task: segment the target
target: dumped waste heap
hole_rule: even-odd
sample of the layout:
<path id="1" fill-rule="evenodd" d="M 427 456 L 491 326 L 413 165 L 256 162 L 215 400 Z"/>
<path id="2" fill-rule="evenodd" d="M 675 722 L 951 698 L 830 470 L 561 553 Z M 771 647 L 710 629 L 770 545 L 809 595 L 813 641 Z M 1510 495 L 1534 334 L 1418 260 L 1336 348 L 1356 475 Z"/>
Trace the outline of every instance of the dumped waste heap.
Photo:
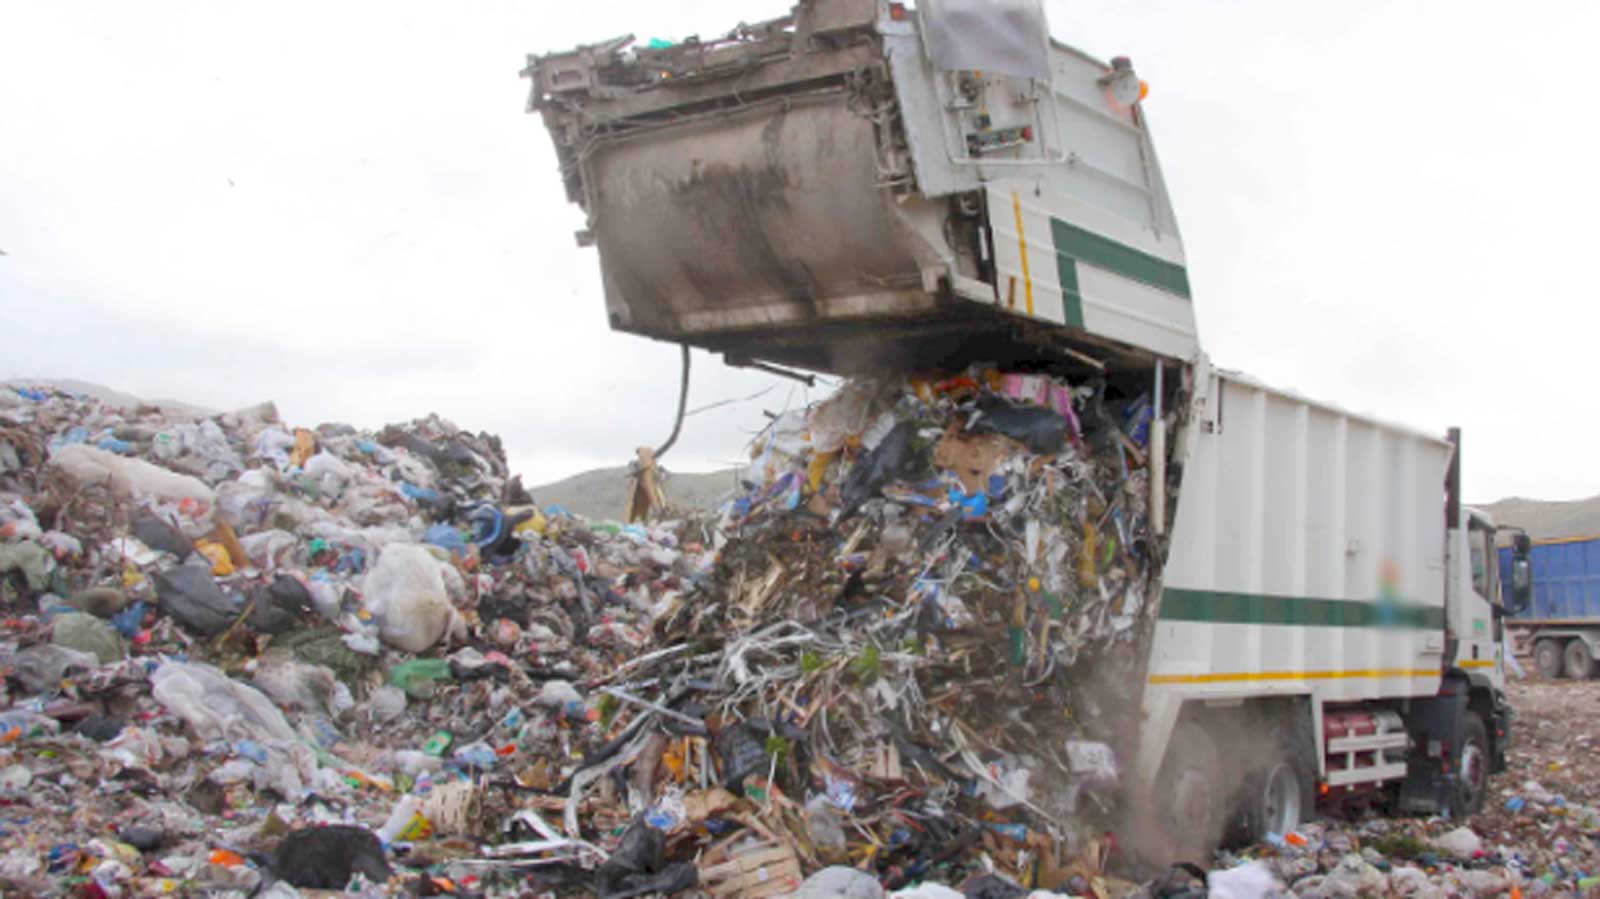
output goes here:
<path id="1" fill-rule="evenodd" d="M 959 883 L 985 854 L 1021 883 L 1066 886 L 1071 865 L 1105 829 L 1109 806 L 1089 798 L 1116 785 L 1115 729 L 1099 704 L 1134 700 L 1140 637 L 1146 634 L 1162 546 L 1148 534 L 1141 448 L 1150 410 L 1147 400 L 1108 407 L 1102 385 L 1073 392 L 1054 378 L 977 370 L 950 378 L 854 382 L 817 407 L 780 416 L 758 440 L 754 472 L 764 483 L 725 509 L 715 567 L 699 586 L 655 612 L 657 655 L 630 663 L 625 686 L 655 705 L 692 704 L 706 715 L 715 770 L 698 777 L 732 791 L 782 792 L 773 804 L 806 866 L 867 858 L 891 888 L 926 878 Z M 651 737 L 643 732 L 631 742 L 652 756 Z"/>
<path id="2" fill-rule="evenodd" d="M 8 388 L 0 404 L 0 589 L 7 710 L 0 768 L 0 882 L 43 896 L 89 884 L 106 895 L 228 889 L 356 886 L 513 894 L 527 886 L 615 896 L 694 889 L 713 895 L 783 895 L 827 865 L 856 865 L 889 890 L 933 880 L 1009 896 L 1004 881 L 1067 890 L 1099 877 L 1117 772 L 1120 690 L 1134 684 L 1164 548 L 1146 516 L 1149 401 L 1136 391 L 977 368 L 951 377 L 851 383 L 822 404 L 778 416 L 756 442 L 751 489 L 719 511 L 649 526 L 590 523 L 536 503 L 508 472 L 500 442 L 431 417 L 371 433 L 340 425 L 289 429 L 270 405 L 208 418 L 114 405 L 48 388 Z"/>

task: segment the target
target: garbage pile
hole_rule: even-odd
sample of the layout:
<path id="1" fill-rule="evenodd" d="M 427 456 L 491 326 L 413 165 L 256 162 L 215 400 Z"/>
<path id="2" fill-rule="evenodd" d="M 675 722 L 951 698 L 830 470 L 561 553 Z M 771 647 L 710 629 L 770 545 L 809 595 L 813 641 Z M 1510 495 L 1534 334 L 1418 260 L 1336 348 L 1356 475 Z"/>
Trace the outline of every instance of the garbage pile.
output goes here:
<path id="1" fill-rule="evenodd" d="M 1552 884 L 1530 877 L 1523 860 L 1516 852 L 1502 852 L 1487 844 L 1473 829 L 1458 822 L 1399 820 L 1372 818 L 1355 825 L 1315 823 L 1303 825 L 1250 851 L 1245 859 L 1225 852 L 1217 869 L 1208 874 L 1205 881 L 1214 896 L 1285 895 L 1308 897 L 1406 896 L 1418 899 L 1444 899 L 1451 896 L 1504 896 L 1516 889 L 1533 896 L 1549 893 Z"/>
<path id="2" fill-rule="evenodd" d="M 113 404 L 47 387 L 13 387 L 0 394 L 0 852 L 0 887 L 37 895 L 153 895 L 192 890 L 293 895 L 298 888 L 471 895 L 544 891 L 617 897 L 690 891 L 705 895 L 960 895 L 1006 896 L 1111 889 L 1104 827 L 1118 782 L 1119 690 L 1136 681 L 1164 547 L 1148 520 L 1149 395 L 977 368 L 950 378 L 852 383 L 824 403 L 777 417 L 759 439 L 750 490 L 720 511 L 646 526 L 586 521 L 537 503 L 508 471 L 499 441 L 431 417 L 369 433 L 344 425 L 288 428 L 270 405 L 205 418 Z"/>
<path id="3" fill-rule="evenodd" d="M 804 868 L 843 863 L 865 867 L 890 889 L 928 879 L 949 884 L 996 873 L 1024 885 L 1082 889 L 1101 872 L 1111 795 L 1118 785 L 1117 746 L 1130 716 L 1109 713 L 1135 706 L 1164 545 L 1150 534 L 1146 450 L 1152 406 L 1148 395 L 1113 405 L 1103 384 L 1074 389 L 1050 377 L 977 369 L 951 378 L 853 382 L 818 406 L 779 416 L 756 442 L 755 488 L 726 507 L 714 568 L 696 589 L 656 609 L 655 645 L 684 648 L 635 661 L 619 685 L 641 706 L 695 707 L 697 721 L 674 722 L 685 734 L 686 771 L 678 780 L 757 798 L 776 844 L 793 846 Z M 651 736 L 643 732 L 631 742 L 652 757 Z"/>

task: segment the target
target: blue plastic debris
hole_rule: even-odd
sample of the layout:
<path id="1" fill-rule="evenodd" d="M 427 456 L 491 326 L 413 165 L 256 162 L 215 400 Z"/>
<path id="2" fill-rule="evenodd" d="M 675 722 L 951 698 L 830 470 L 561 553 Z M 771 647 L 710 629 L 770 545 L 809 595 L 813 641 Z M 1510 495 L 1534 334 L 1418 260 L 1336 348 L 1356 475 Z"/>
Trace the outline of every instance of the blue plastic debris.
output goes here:
<path id="1" fill-rule="evenodd" d="M 74 426 L 51 440 L 49 445 L 52 453 L 65 446 L 87 443 L 89 437 L 88 429 L 82 426 Z"/>
<path id="2" fill-rule="evenodd" d="M 425 502 L 437 502 L 440 497 L 438 491 L 428 488 L 418 487 L 407 482 L 402 482 L 400 486 L 401 492 L 410 499 Z"/>
<path id="3" fill-rule="evenodd" d="M 958 487 L 951 487 L 949 493 L 949 499 L 963 510 L 965 517 L 969 519 L 981 518 L 989 513 L 988 495 L 981 492 L 970 496 Z"/>
<path id="4" fill-rule="evenodd" d="M 125 637 L 131 639 L 139 633 L 144 618 L 148 610 L 147 604 L 142 600 L 134 603 L 112 617 L 111 624 Z"/>
<path id="5" fill-rule="evenodd" d="M 466 541 L 461 532 L 454 527 L 446 524 L 435 524 L 428 527 L 424 535 L 424 541 L 429 544 L 440 547 L 458 555 L 464 553 Z"/>

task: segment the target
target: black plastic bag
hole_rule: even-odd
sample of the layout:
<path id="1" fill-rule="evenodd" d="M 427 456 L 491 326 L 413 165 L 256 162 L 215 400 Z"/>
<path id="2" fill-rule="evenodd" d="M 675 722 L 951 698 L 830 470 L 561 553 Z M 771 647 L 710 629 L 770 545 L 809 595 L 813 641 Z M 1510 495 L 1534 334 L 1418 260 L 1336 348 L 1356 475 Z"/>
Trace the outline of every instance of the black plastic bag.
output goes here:
<path id="1" fill-rule="evenodd" d="M 1028 895 L 1030 891 L 995 874 L 984 874 L 966 881 L 963 885 L 962 891 L 966 899 L 1019 899 Z"/>
<path id="2" fill-rule="evenodd" d="M 764 733 L 747 722 L 723 729 L 714 739 L 713 746 L 720 766 L 722 786 L 735 793 L 739 792 L 746 777 L 763 772 L 769 767 L 769 757 L 765 748 L 766 739 Z"/>
<path id="3" fill-rule="evenodd" d="M 899 423 L 869 452 L 852 466 L 840 490 L 840 498 L 845 515 L 852 514 L 860 505 L 878 494 L 882 487 L 915 471 L 918 466 L 915 450 L 915 438 L 918 428 L 916 422 L 904 421 Z"/>
<path id="4" fill-rule="evenodd" d="M 216 584 L 208 570 L 192 566 L 178 566 L 156 575 L 154 579 L 162 610 L 188 629 L 210 636 L 220 633 L 232 624 L 238 615 L 238 610 Z"/>
<path id="5" fill-rule="evenodd" d="M 643 875 L 653 875 L 661 870 L 664 860 L 665 836 L 664 832 L 646 822 L 642 816 L 634 819 L 624 833 L 617 849 L 595 872 L 595 891 L 602 895 L 607 895 L 620 888 L 626 879 Z"/>
<path id="6" fill-rule="evenodd" d="M 159 828 L 139 825 L 129 825 L 118 829 L 117 834 L 120 841 L 129 845 L 141 853 L 146 853 L 160 849 L 165 844 L 167 836 L 165 832 Z"/>
<path id="7" fill-rule="evenodd" d="M 601 893 L 602 899 L 624 899 L 657 893 L 670 894 L 696 886 L 698 882 L 698 870 L 692 862 L 678 862 L 667 866 L 657 873 L 649 875 L 641 874 L 628 875 L 618 882 L 612 891 Z"/>
<path id="8" fill-rule="evenodd" d="M 79 721 L 72 730 L 77 733 L 94 741 L 103 743 L 115 739 L 127 727 L 127 722 L 123 719 L 115 716 L 99 714 L 93 714 Z"/>
<path id="9" fill-rule="evenodd" d="M 310 594 L 300 581 L 288 575 L 279 575 L 271 584 L 258 587 L 250 594 L 254 604 L 249 623 L 256 629 L 265 633 L 278 634 L 306 626 L 313 607 Z"/>
<path id="10" fill-rule="evenodd" d="M 152 515 L 143 515 L 134 522 L 131 530 L 134 537 L 147 546 L 153 549 L 173 554 L 181 561 L 187 558 L 194 550 L 192 542 L 180 531 L 165 521 Z"/>
<path id="11" fill-rule="evenodd" d="M 1065 448 L 1070 434 L 1070 422 L 1052 410 L 1033 405 L 1016 405 L 997 397 L 986 396 L 978 400 L 978 409 L 982 414 L 973 427 L 976 431 L 998 433 L 1024 444 L 1034 453 L 1042 455 L 1053 455 Z"/>
<path id="12" fill-rule="evenodd" d="M 343 825 L 301 828 L 290 832 L 279 844 L 273 856 L 271 868 L 278 877 L 296 887 L 343 890 L 354 874 L 359 873 L 376 883 L 386 882 L 393 875 L 381 843 L 372 832 L 362 827 Z"/>

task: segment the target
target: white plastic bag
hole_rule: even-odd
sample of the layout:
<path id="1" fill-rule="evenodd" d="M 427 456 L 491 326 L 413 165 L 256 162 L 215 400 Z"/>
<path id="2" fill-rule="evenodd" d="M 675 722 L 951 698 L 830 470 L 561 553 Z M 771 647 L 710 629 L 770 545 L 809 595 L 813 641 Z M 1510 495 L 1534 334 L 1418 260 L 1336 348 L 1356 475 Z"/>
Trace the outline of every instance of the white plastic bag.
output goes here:
<path id="1" fill-rule="evenodd" d="M 1254 860 L 1226 870 L 1212 871 L 1206 876 L 1209 895 L 1215 899 L 1262 899 L 1270 893 L 1283 890 L 1283 886 L 1265 862 Z"/>
<path id="2" fill-rule="evenodd" d="M 206 664 L 167 661 L 151 675 L 154 698 L 170 711 L 185 721 L 201 740 L 241 739 L 293 741 L 296 736 L 287 721 L 270 699 L 255 688 L 230 678 L 214 667 Z"/>
<path id="3" fill-rule="evenodd" d="M 832 866 L 821 870 L 807 878 L 793 895 L 793 899 L 882 899 L 885 893 L 874 877 L 861 871 L 842 866 Z"/>
<path id="4" fill-rule="evenodd" d="M 387 645 L 412 653 L 424 652 L 454 630 L 464 630 L 464 623 L 450 602 L 441 563 L 425 547 L 414 544 L 393 544 L 383 549 L 376 564 L 364 580 L 363 589 L 366 607 L 378 624 L 380 636 Z"/>
<path id="5" fill-rule="evenodd" d="M 85 444 L 73 444 L 61 448 L 51 457 L 49 465 L 78 484 L 108 484 L 115 493 L 126 498 L 150 496 L 167 502 L 195 501 L 210 509 L 216 502 L 215 494 L 205 483 L 194 477 L 176 473 L 139 459 L 124 457 Z"/>

